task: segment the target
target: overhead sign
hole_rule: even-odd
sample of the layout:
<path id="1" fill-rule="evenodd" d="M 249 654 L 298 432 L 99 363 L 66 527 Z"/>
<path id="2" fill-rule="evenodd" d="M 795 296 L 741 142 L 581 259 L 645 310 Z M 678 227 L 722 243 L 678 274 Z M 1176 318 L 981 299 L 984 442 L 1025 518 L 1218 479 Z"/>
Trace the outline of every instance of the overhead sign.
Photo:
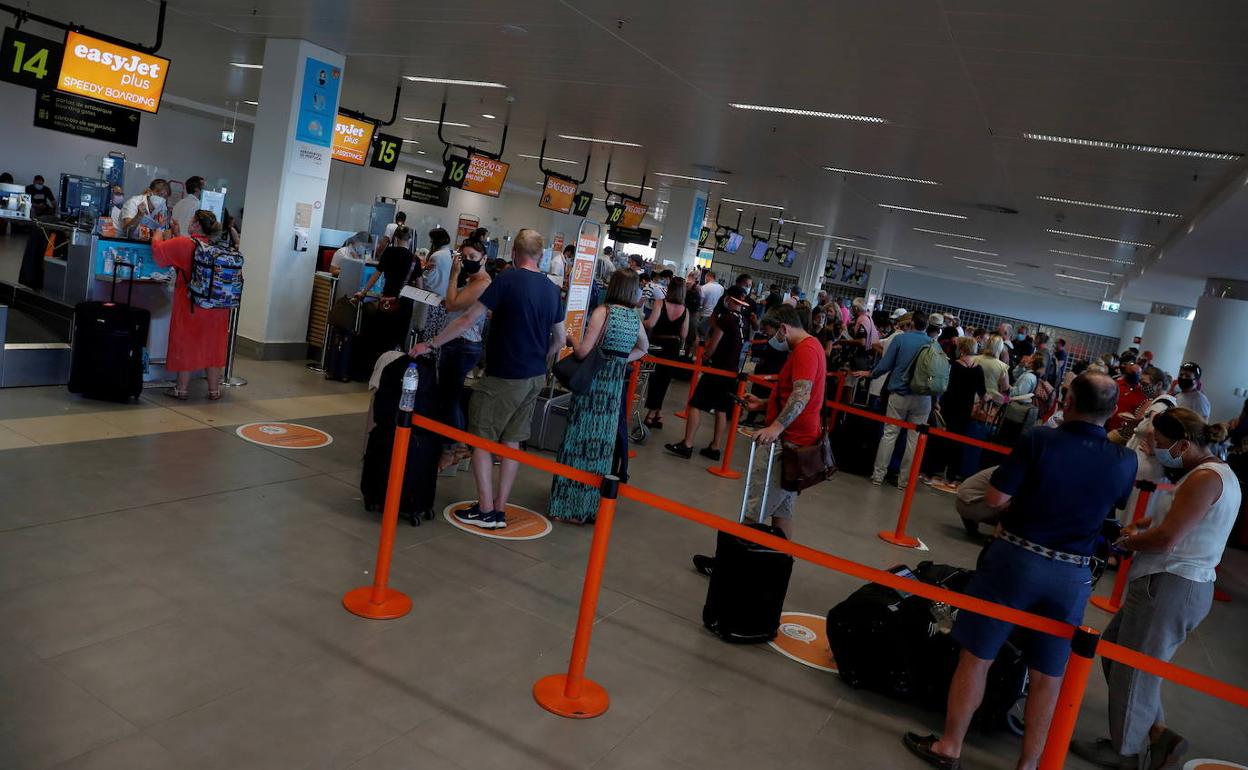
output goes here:
<path id="1" fill-rule="evenodd" d="M 141 112 L 107 105 L 77 96 L 53 91 L 39 91 L 36 96 L 35 103 L 34 126 L 117 144 L 137 146 L 138 142 Z"/>
<path id="2" fill-rule="evenodd" d="M 543 193 L 538 205 L 542 208 L 564 214 L 570 214 L 579 185 L 574 182 L 548 173 L 545 178 L 545 183 Z"/>
<path id="3" fill-rule="evenodd" d="M 449 188 L 434 180 L 414 176 L 409 174 L 406 178 L 403 193 L 404 200 L 446 208 L 449 204 Z"/>
<path id="4" fill-rule="evenodd" d="M 651 229 L 639 228 L 614 227 L 609 229 L 609 234 L 613 241 L 620 243 L 629 243 L 643 245 L 648 245 L 652 239 L 652 233 Z"/>
<path id="5" fill-rule="evenodd" d="M 623 214 L 618 223 L 622 228 L 631 229 L 639 228 L 648 210 L 648 206 L 626 198 L 623 201 Z"/>
<path id="6" fill-rule="evenodd" d="M 478 153 L 472 153 L 467 156 L 450 156 L 445 162 L 443 183 L 463 190 L 493 197 L 499 197 L 509 169 L 509 164 Z"/>
<path id="7" fill-rule="evenodd" d="M 1120 312 L 1120 303 L 1109 301 L 1102 301 L 1101 306 L 1102 311 L 1116 313 Z"/>
<path id="8" fill-rule="evenodd" d="M 570 272 L 565 318 L 565 327 L 567 335 L 574 340 L 579 340 L 583 333 L 591 287 L 593 282 L 601 232 L 601 226 L 594 222 L 586 221 L 581 224 L 577 235 L 575 256 L 572 265 L 565 268 Z"/>
<path id="9" fill-rule="evenodd" d="M 57 84 L 57 90 L 151 113 L 158 111 L 170 63 L 169 59 L 138 51 L 77 32 L 69 31 L 66 36 Z"/>
<path id="10" fill-rule="evenodd" d="M 583 217 L 588 216 L 589 211 L 593 198 L 593 193 L 585 191 L 579 191 L 574 198 L 571 212 L 574 216 Z"/>
<path id="11" fill-rule="evenodd" d="M 372 122 L 355 118 L 338 112 L 336 116 L 331 151 L 333 159 L 360 166 L 365 165 L 372 142 L 375 126 Z"/>
<path id="12" fill-rule="evenodd" d="M 12 28 L 6 28 L 0 46 L 0 80 L 35 89 L 55 88 L 63 49 L 61 43 Z"/>
<path id="13" fill-rule="evenodd" d="M 399 156 L 401 151 L 402 141 L 400 137 L 377 133 L 374 142 L 374 150 L 370 163 L 370 167 L 392 172 L 396 169 Z"/>
<path id="14" fill-rule="evenodd" d="M 461 213 L 457 223 L 457 231 L 455 244 L 461 244 L 470 237 L 475 230 L 480 226 L 480 218 L 476 215 Z"/>

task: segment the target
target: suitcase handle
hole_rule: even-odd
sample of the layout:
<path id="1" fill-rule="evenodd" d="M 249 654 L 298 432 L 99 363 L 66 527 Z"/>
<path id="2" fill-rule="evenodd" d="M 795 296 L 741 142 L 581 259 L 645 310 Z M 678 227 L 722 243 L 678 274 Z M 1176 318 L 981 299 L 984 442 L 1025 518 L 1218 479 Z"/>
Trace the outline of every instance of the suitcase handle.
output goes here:
<path id="1" fill-rule="evenodd" d="M 757 445 L 757 440 L 751 440 L 742 500 L 738 523 L 745 523 L 749 500 L 751 482 Z M 769 492 L 769 486 L 774 460 L 774 456 L 776 444 L 772 443 L 768 447 L 768 455 L 766 473 L 763 483 L 763 489 L 760 503 L 759 522 L 763 519 Z"/>
<path id="2" fill-rule="evenodd" d="M 128 280 L 127 306 L 132 306 L 134 280 L 134 276 L 136 265 L 133 263 L 115 260 L 110 289 L 110 304 L 116 304 L 115 291 L 118 279 L 118 268 L 122 267 L 129 268 L 130 272 L 130 276 Z"/>

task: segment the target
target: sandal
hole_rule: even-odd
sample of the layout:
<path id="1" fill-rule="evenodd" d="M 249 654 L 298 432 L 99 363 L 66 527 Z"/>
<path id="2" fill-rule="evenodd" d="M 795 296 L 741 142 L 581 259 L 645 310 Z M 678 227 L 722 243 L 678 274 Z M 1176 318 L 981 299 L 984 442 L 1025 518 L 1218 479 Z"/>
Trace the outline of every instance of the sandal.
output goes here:
<path id="1" fill-rule="evenodd" d="M 960 759 L 939 754 L 933 750 L 933 746 L 940 739 L 932 733 L 925 737 L 908 731 L 903 738 L 904 744 L 912 753 L 932 765 L 943 770 L 960 770 Z"/>
<path id="2" fill-rule="evenodd" d="M 167 397 L 182 401 L 187 401 L 189 398 L 189 391 L 180 391 L 175 388 L 172 388 L 164 391 Z"/>
<path id="3" fill-rule="evenodd" d="M 209 390 L 208 393 L 208 400 L 213 401 L 218 401 L 222 399 L 222 391 L 218 390 L 214 391 Z"/>

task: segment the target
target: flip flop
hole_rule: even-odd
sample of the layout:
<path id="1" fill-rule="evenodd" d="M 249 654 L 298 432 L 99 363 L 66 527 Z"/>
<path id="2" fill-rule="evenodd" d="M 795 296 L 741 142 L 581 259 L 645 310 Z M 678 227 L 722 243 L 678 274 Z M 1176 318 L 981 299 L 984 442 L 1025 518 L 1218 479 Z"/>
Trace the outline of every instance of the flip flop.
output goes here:
<path id="1" fill-rule="evenodd" d="M 903 738 L 903 743 L 913 754 L 941 770 L 960 770 L 960 759 L 939 754 L 933 751 L 932 747 L 939 739 L 936 735 L 920 736 L 915 733 L 907 732 Z"/>
<path id="2" fill-rule="evenodd" d="M 1177 770 L 1189 747 L 1189 742 L 1179 734 L 1170 729 L 1166 728 L 1160 737 L 1150 745 L 1150 770 Z"/>
<path id="3" fill-rule="evenodd" d="M 175 388 L 164 391 L 167 397 L 182 401 L 187 401 L 189 398 L 189 393 L 186 391 L 180 391 Z"/>

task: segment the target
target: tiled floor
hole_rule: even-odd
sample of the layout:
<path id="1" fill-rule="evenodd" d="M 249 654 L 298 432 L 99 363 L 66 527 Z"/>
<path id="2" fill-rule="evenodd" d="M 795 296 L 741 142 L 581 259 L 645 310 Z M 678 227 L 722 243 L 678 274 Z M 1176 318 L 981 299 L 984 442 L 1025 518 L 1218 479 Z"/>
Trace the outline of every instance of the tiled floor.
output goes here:
<path id="1" fill-rule="evenodd" d="M 535 679 L 565 667 L 592 528 L 558 525 L 547 538 L 524 542 L 491 541 L 458 531 L 440 520 L 399 530 L 392 583 L 413 597 L 414 611 L 398 621 L 365 621 L 342 610 L 341 594 L 371 580 L 378 516 L 362 511 L 357 487 L 367 397 L 358 386 L 325 382 L 295 363 L 243 361 L 239 372 L 250 381 L 219 403 L 169 401 L 158 394 L 130 407 L 82 401 L 57 388 L 0 392 L 0 769 L 110 770 L 352 768 L 356 770 L 736 768 L 920 768 L 898 741 L 903 729 L 937 729 L 939 715 L 844 686 L 837 677 L 802 667 L 768 649 L 725 645 L 700 627 L 705 581 L 689 568 L 689 554 L 712 547 L 712 532 L 623 500 L 610 549 L 588 671 L 611 692 L 611 709 L 601 719 L 563 720 L 536 707 L 529 692 Z M 874 537 L 894 517 L 901 494 L 846 474 L 801 496 L 798 540 L 878 567 L 919 559 Z M 1242 685 L 1247 683 L 1248 558 L 1232 551 L 1221 581 L 1236 602 L 1219 605 L 1176 662 Z M 702 463 L 664 456 L 658 438 L 640 448 L 633 469 L 636 484 L 708 510 L 736 515 L 740 484 L 706 474 Z M 1248 761 L 1245 712 L 1179 688 L 1166 687 L 1173 725 L 1193 738 L 1193 755 Z M 912 526 L 940 561 L 971 565 L 978 547 L 963 537 L 947 496 L 923 488 L 917 493 Z M 287 418 L 330 432 L 335 443 L 313 451 L 274 450 L 246 443 L 232 433 L 239 422 Z M 789 609 L 822 613 L 856 587 L 857 582 L 799 562 L 788 594 Z M 974 770 L 1012 767 L 1016 738 L 976 734 L 964 765 Z M 1103 732 L 1104 684 L 1094 676 L 1079 730 L 1089 736 Z M 524 469 L 515 501 L 542 510 L 550 479 Z M 439 503 L 470 498 L 472 482 L 462 476 L 439 479 Z M 1101 626 L 1108 618 L 1090 609 L 1088 621 Z"/>

